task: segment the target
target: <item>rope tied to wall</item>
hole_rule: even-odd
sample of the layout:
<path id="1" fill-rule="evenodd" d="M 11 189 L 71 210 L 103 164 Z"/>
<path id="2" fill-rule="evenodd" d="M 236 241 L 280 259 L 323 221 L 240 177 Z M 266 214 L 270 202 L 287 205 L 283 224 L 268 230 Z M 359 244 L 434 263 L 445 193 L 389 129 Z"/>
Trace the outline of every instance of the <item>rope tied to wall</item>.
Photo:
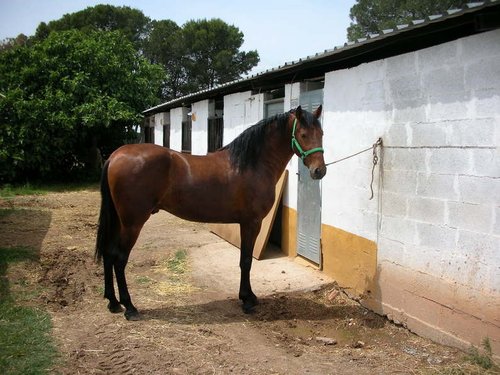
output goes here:
<path id="1" fill-rule="evenodd" d="M 379 161 L 379 157 L 377 153 L 378 147 L 383 147 L 383 140 L 379 137 L 378 139 L 372 146 L 357 152 L 350 155 L 325 164 L 325 166 L 333 165 L 334 164 L 347 160 L 356 156 L 372 150 L 372 157 L 373 155 L 372 162 L 373 164 L 371 174 L 371 178 L 370 187 L 371 195 L 369 200 L 372 200 L 374 196 L 373 188 L 374 176 L 374 172 L 375 168 Z"/>

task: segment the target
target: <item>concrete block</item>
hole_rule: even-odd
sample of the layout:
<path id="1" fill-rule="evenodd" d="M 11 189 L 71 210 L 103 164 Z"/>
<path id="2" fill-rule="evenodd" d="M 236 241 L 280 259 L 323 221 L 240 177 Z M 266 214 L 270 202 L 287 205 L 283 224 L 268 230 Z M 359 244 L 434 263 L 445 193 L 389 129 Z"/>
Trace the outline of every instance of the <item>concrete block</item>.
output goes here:
<path id="1" fill-rule="evenodd" d="M 416 123 L 423 122 L 427 121 L 428 116 L 427 113 L 427 98 L 411 99 L 406 99 L 403 97 L 397 101 L 393 102 L 392 115 L 392 121 L 398 123 L 404 123 L 411 122 Z"/>
<path id="2" fill-rule="evenodd" d="M 496 121 L 492 118 L 484 118 L 482 119 L 472 119 L 453 121 L 447 123 L 448 131 L 448 135 L 446 143 L 447 145 L 460 146 L 495 146 L 495 133 Z"/>
<path id="3" fill-rule="evenodd" d="M 440 225 L 444 224 L 445 220 L 445 201 L 436 199 L 428 198 L 422 198 L 419 197 L 415 198 L 408 198 L 408 217 L 409 219 L 427 223 L 431 223 Z"/>
<path id="4" fill-rule="evenodd" d="M 406 76 L 410 72 L 417 71 L 417 61 L 415 53 L 407 53 L 405 54 L 396 56 L 389 58 L 385 60 L 386 66 L 385 65 L 386 73 L 386 77 L 390 79 L 402 76 Z"/>
<path id="5" fill-rule="evenodd" d="M 431 275 L 439 276 L 442 272 L 442 266 L 439 251 L 438 249 L 421 246 L 410 245 L 406 247 L 404 263 L 405 266 L 411 269 Z"/>
<path id="6" fill-rule="evenodd" d="M 477 90 L 492 89 L 500 87 L 500 66 L 499 62 L 500 54 L 498 56 L 486 57 L 483 54 L 481 60 L 467 65 L 465 69 L 465 88 L 470 89 Z"/>
<path id="7" fill-rule="evenodd" d="M 423 94 L 421 84 L 421 76 L 413 72 L 409 72 L 410 74 L 391 79 L 388 81 L 390 100 L 393 102 L 398 102 L 404 100 L 418 99 L 423 97 Z"/>
<path id="8" fill-rule="evenodd" d="M 477 118 L 488 117 L 492 118 L 496 118 L 496 123 L 499 124 L 500 110 L 500 87 L 494 89 L 484 90 L 476 90 L 474 93 L 474 99 L 473 104 L 474 114 Z"/>
<path id="9" fill-rule="evenodd" d="M 448 174 L 437 174 L 417 173 L 417 194 L 422 197 L 442 199 L 457 200 L 459 196 L 458 193 L 455 189 L 455 185 L 456 175 Z"/>
<path id="10" fill-rule="evenodd" d="M 482 233 L 486 234 L 490 233 L 493 223 L 493 214 L 491 206 L 485 205 L 472 204 L 457 202 L 447 202 L 448 212 L 448 224 L 450 227 Z"/>
<path id="11" fill-rule="evenodd" d="M 412 137 L 412 146 L 439 146 L 446 145 L 447 133 L 447 127 L 446 123 L 440 122 L 436 122 L 434 123 L 424 123 L 410 124 Z"/>
<path id="12" fill-rule="evenodd" d="M 485 177 L 469 176 L 463 175 L 458 177 L 458 185 L 460 197 L 460 201 L 467 203 L 500 206 L 500 179 Z"/>
<path id="13" fill-rule="evenodd" d="M 383 192 L 390 192 L 400 194 L 402 195 L 415 196 L 416 192 L 417 182 L 417 172 L 413 171 L 403 170 L 386 170 L 384 163 L 383 182 Z"/>
<path id="14" fill-rule="evenodd" d="M 467 285 L 467 281 L 464 274 L 464 271 L 466 264 L 467 259 L 462 256 L 453 254 L 453 256 L 449 256 L 443 263 L 443 268 L 442 277 L 446 279 L 451 280 L 461 285 Z"/>
<path id="15" fill-rule="evenodd" d="M 493 57 L 495 56 L 500 57 L 500 46 L 498 42 L 500 39 L 500 29 L 496 29 L 491 31 L 463 38 L 458 41 L 460 43 L 461 57 L 462 61 L 469 62 L 480 60 L 486 57 Z"/>
<path id="16" fill-rule="evenodd" d="M 457 62 L 458 53 L 459 53 L 458 47 L 458 43 L 454 42 L 450 43 L 447 43 L 417 51 L 417 58 L 418 70 L 422 72 L 433 70 L 438 66 L 455 65 Z"/>
<path id="17" fill-rule="evenodd" d="M 473 163 L 473 168 L 471 174 L 479 176 L 485 176 L 497 178 L 500 178 L 500 155 L 493 149 L 472 149 L 470 151 Z"/>
<path id="18" fill-rule="evenodd" d="M 448 149 L 445 148 L 441 149 L 435 149 L 429 150 L 430 155 L 428 160 L 429 172 L 436 174 L 470 174 L 472 171 L 472 158 L 470 154 L 471 150 L 463 149 Z"/>
<path id="19" fill-rule="evenodd" d="M 422 77 L 422 85 L 425 90 L 425 94 L 432 99 L 439 99 L 445 102 L 450 102 L 450 94 L 464 93 L 465 89 L 464 78 L 465 71 L 463 67 L 459 65 L 449 65 L 442 67 L 443 65 L 439 63 L 440 68 L 424 73 Z"/>
<path id="20" fill-rule="evenodd" d="M 408 200 L 407 196 L 403 195 L 397 193 L 383 192 L 381 202 L 382 215 L 387 216 L 399 217 L 404 218 L 407 214 L 407 200 Z"/>
<path id="21" fill-rule="evenodd" d="M 403 264 L 403 260 L 405 257 L 405 246 L 401 242 L 384 238 L 380 238 L 378 245 L 377 259 L 379 263 L 386 261 L 394 263 L 399 265 Z"/>
<path id="22" fill-rule="evenodd" d="M 495 235 L 500 236 L 500 206 L 499 208 L 498 206 L 493 208 L 494 221 L 493 226 L 492 233 Z"/>
<path id="23" fill-rule="evenodd" d="M 417 243 L 416 224 L 414 221 L 409 220 L 405 220 L 401 218 L 392 217 L 384 216 L 382 219 L 382 223 L 380 233 L 380 237 L 391 240 L 400 242 L 406 245 L 414 245 Z"/>
<path id="24" fill-rule="evenodd" d="M 364 104 L 371 103 L 381 103 L 379 102 L 385 103 L 385 95 L 384 80 L 378 80 L 374 81 L 370 81 L 363 85 L 363 96 L 362 101 Z"/>
<path id="25" fill-rule="evenodd" d="M 474 265 L 478 268 L 484 269 L 483 265 L 488 265 L 500 267 L 500 241 L 500 237 L 491 235 L 463 230 L 459 230 L 456 251 L 460 255 L 468 259 L 468 262 Z"/>
<path id="26" fill-rule="evenodd" d="M 423 223 L 417 223 L 418 244 L 427 247 L 437 249 L 442 252 L 450 252 L 455 248 L 456 244 L 457 230 L 452 228 L 447 227 L 443 225 L 439 225 Z"/>
<path id="27" fill-rule="evenodd" d="M 419 172 L 423 172 L 427 171 L 426 162 L 426 149 L 386 149 L 387 151 L 385 155 L 384 162 L 384 168 L 391 170 L 402 170 Z"/>
<path id="28" fill-rule="evenodd" d="M 411 135 L 409 126 L 404 123 L 396 122 L 392 122 L 389 128 L 384 135 L 384 145 L 391 146 L 407 146 L 409 141 L 411 142 Z"/>
<path id="29" fill-rule="evenodd" d="M 447 93 L 443 93 L 444 98 L 429 98 L 427 109 L 427 121 L 432 122 L 438 121 L 461 120 L 468 117 L 468 104 L 471 100 L 472 94 L 468 92 L 460 92 L 456 93 L 451 92 Z"/>

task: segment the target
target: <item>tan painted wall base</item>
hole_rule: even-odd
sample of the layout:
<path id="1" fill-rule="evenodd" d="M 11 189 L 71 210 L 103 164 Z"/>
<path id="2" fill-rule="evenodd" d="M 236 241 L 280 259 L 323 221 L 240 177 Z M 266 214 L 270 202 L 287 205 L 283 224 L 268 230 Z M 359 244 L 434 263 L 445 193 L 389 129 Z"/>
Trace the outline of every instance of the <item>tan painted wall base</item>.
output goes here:
<path id="1" fill-rule="evenodd" d="M 322 270 L 329 276 L 336 280 L 341 287 L 346 289 L 356 297 L 360 297 L 363 305 L 380 314 L 387 315 L 389 319 L 404 325 L 413 332 L 432 339 L 440 343 L 466 349 L 472 344 L 480 348 L 483 338 L 489 338 L 495 356 L 500 356 L 500 299 L 498 295 L 490 295 L 471 290 L 464 286 L 389 262 L 377 262 L 377 246 L 375 242 L 337 228 L 322 224 Z M 284 206 L 282 220 L 282 249 L 289 256 L 296 257 L 297 213 L 294 209 Z"/>
<path id="2" fill-rule="evenodd" d="M 405 326 L 412 331 L 440 343 L 465 349 L 469 348 L 471 344 L 481 348 L 483 339 L 488 338 L 496 356 L 500 356 L 500 299 L 498 295 L 490 295 L 471 290 L 465 286 L 403 267 L 389 262 L 384 262 L 379 265 L 374 283 L 376 288 L 362 300 L 362 304 L 376 312 L 385 315 L 390 319 Z"/>

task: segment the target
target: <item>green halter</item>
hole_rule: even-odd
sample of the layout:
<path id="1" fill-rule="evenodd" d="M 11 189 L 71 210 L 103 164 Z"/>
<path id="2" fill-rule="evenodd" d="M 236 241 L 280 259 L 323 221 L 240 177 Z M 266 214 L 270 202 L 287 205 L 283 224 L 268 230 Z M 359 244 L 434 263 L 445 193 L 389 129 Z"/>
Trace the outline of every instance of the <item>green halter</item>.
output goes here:
<path id="1" fill-rule="evenodd" d="M 292 134 L 291 144 L 292 150 L 297 150 L 300 155 L 302 160 L 304 161 L 306 157 L 314 153 L 319 152 L 320 152 L 324 153 L 324 149 L 322 147 L 318 147 L 311 149 L 307 151 L 304 151 L 297 140 L 295 136 L 296 127 L 297 121 L 296 117 L 294 120 Z"/>

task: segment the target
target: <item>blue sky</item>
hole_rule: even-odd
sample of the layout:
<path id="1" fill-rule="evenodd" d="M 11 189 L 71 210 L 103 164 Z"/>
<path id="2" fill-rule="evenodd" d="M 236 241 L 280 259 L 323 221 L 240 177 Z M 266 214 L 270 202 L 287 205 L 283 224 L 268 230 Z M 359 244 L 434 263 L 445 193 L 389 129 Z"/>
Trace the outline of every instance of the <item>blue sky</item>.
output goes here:
<path id="1" fill-rule="evenodd" d="M 141 10 L 144 14 L 152 19 L 171 19 L 181 26 L 191 19 L 220 18 L 226 22 L 239 28 L 245 36 L 245 42 L 241 49 L 245 51 L 257 49 L 262 60 L 252 72 L 258 72 L 341 45 L 346 41 L 346 29 L 350 24 L 349 11 L 356 0 L 252 0 L 248 1 L 234 0 L 185 0 L 181 1 L 163 0 L 127 1 L 57 0 L 0 0 L 0 39 L 16 36 L 21 33 L 33 35 L 39 23 L 58 19 L 65 14 L 81 10 L 87 7 L 103 3 L 119 6 L 127 6 Z"/>

